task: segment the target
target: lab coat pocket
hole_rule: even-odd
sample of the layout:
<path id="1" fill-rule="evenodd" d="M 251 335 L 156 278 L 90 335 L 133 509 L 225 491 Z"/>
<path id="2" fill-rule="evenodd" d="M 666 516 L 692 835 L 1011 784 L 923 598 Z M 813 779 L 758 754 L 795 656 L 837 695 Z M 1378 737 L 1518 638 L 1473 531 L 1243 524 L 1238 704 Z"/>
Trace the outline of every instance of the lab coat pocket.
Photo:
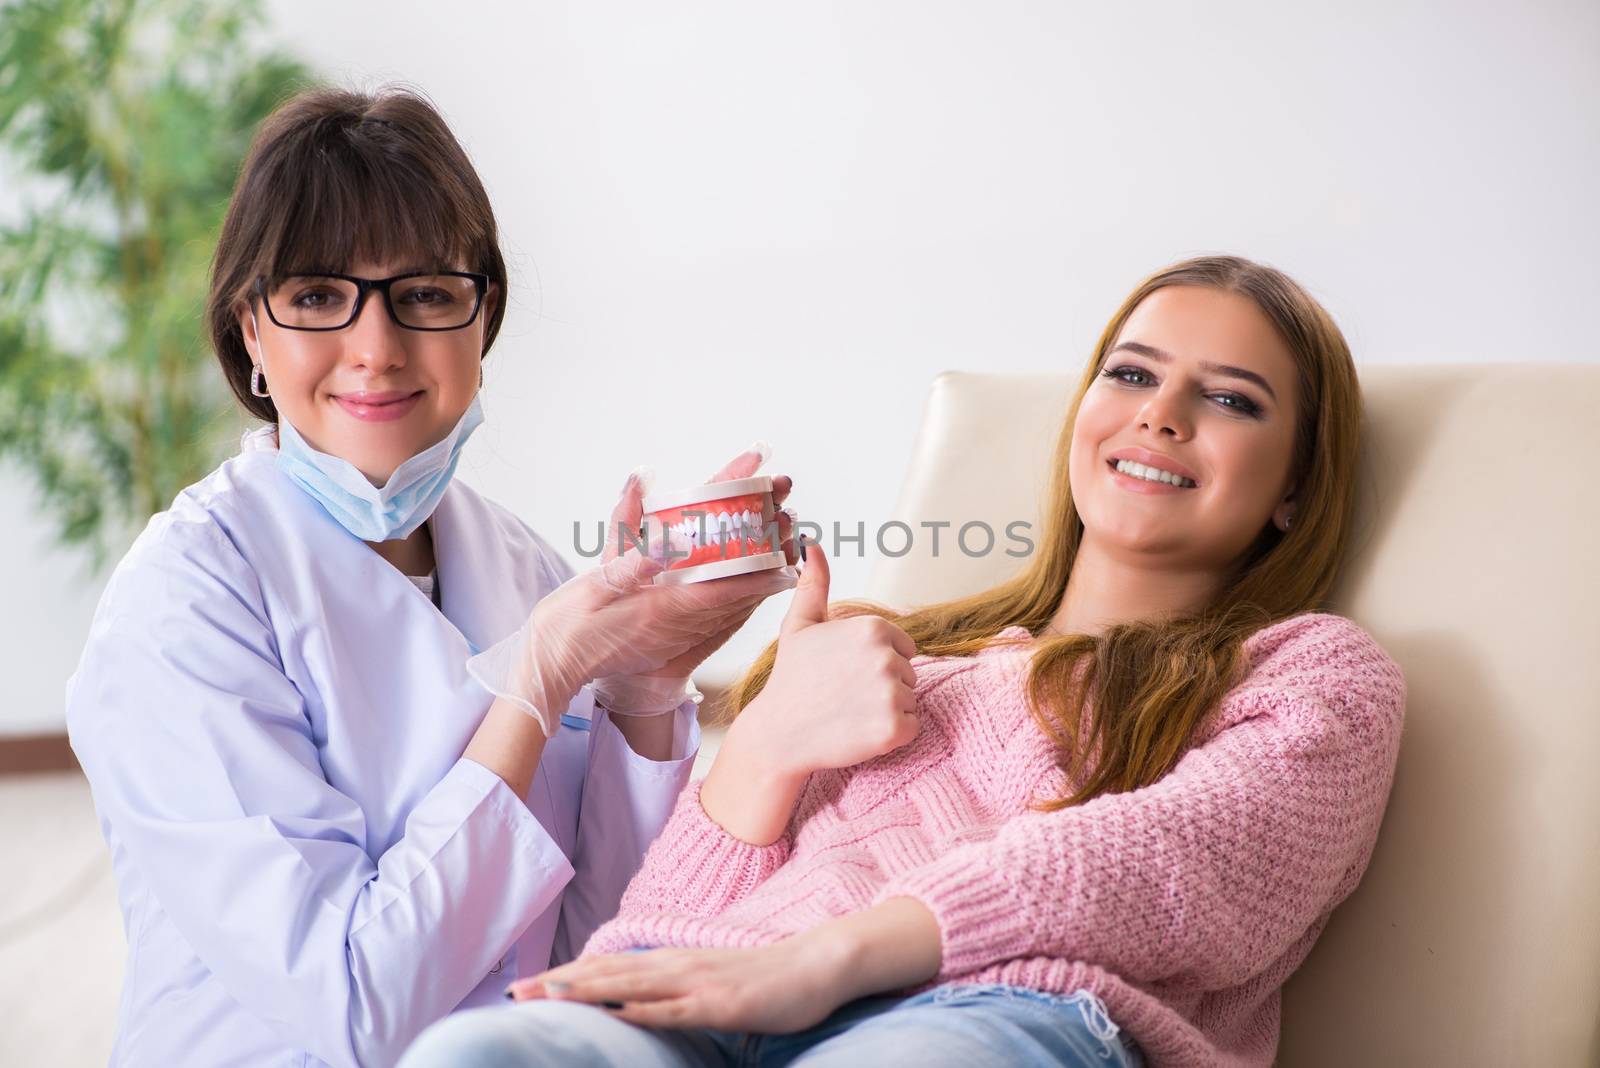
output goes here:
<path id="1" fill-rule="evenodd" d="M 535 816 L 552 836 L 569 859 L 575 857 L 578 817 L 592 742 L 593 697 L 590 689 L 583 688 L 560 717 L 561 727 L 548 742 L 531 785 L 527 801 Z"/>
<path id="2" fill-rule="evenodd" d="M 560 718 L 562 728 L 589 732 L 592 728 L 595 700 L 592 687 L 586 686 L 579 691 Z"/>

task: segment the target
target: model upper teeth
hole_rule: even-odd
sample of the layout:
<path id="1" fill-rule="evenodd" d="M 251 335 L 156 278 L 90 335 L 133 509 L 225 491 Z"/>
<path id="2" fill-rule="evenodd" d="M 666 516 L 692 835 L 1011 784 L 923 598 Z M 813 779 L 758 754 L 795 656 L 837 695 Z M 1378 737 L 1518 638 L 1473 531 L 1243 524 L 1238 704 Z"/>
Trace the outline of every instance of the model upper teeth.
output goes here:
<path id="1" fill-rule="evenodd" d="M 1127 460 L 1117 460 L 1116 469 L 1123 473 L 1148 480 L 1164 482 L 1184 487 L 1194 488 L 1197 484 L 1193 481 L 1163 470 Z"/>
<path id="2" fill-rule="evenodd" d="M 761 514 L 747 510 L 732 512 L 707 513 L 685 517 L 672 527 L 696 545 L 716 544 L 745 537 L 758 538 L 762 535 Z"/>

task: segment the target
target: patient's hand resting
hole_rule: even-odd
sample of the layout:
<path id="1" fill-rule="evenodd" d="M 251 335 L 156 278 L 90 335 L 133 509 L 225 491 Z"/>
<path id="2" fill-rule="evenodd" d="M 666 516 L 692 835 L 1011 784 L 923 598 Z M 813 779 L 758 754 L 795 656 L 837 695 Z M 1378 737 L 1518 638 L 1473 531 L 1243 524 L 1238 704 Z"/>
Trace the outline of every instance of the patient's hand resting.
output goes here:
<path id="1" fill-rule="evenodd" d="M 828 564 L 821 548 L 808 540 L 803 572 L 781 629 L 774 669 L 765 687 L 735 720 L 702 787 L 701 800 L 708 814 L 734 836 L 761 846 L 776 840 L 786 826 L 806 777 L 815 770 L 853 766 L 907 744 L 918 735 L 914 690 L 916 675 L 908 660 L 916 653 L 914 643 L 898 626 L 873 615 L 827 620 Z"/>
<path id="2" fill-rule="evenodd" d="M 596 1004 L 629 1022 L 650 1028 L 707 1028 L 785 1034 L 816 1025 L 843 1004 L 860 997 L 913 986 L 934 978 L 941 969 L 943 940 L 938 920 L 920 900 L 897 895 L 864 910 L 832 918 L 806 931 L 764 946 L 732 948 L 657 948 L 649 951 L 591 955 L 511 984 L 506 994 L 517 1000 L 548 997 Z"/>

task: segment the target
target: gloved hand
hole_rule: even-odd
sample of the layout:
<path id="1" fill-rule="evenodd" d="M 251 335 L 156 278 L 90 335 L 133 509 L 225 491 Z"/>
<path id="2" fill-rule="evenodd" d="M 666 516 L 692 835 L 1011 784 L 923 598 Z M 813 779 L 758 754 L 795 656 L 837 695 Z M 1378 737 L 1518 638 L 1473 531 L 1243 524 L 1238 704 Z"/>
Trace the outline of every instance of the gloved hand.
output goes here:
<path id="1" fill-rule="evenodd" d="M 730 602 L 719 628 L 657 670 L 643 673 L 619 673 L 595 679 L 594 690 L 598 703 L 614 714 L 649 716 L 671 711 L 691 696 L 698 704 L 702 696 L 691 680 L 692 672 L 743 625 L 769 591 L 740 602 Z M 652 543 L 658 532 L 641 529 L 643 497 L 649 492 L 648 474 L 629 479 L 609 521 L 605 560 L 616 554 L 619 526 Z M 772 497 L 777 513 L 780 546 L 790 566 L 773 573 L 788 575 L 785 584 L 772 589 L 791 588 L 799 579 L 792 569 L 797 554 L 793 542 L 793 515 L 780 507 L 792 489 L 792 479 L 775 475 Z M 710 482 L 752 477 L 767 459 L 771 448 L 758 440 L 704 481 Z M 716 579 L 699 585 L 716 585 L 728 579 Z"/>
<path id="2" fill-rule="evenodd" d="M 612 679 L 611 693 L 622 703 L 639 706 L 637 691 L 631 697 L 621 679 L 655 672 L 677 683 L 680 702 L 687 672 L 727 638 L 765 596 L 794 586 L 798 578 L 790 567 L 690 584 L 657 586 L 652 583 L 671 553 L 687 553 L 689 544 L 671 531 L 655 530 L 644 545 L 616 555 L 614 536 L 608 536 L 608 558 L 599 566 L 578 574 L 541 599 L 520 630 L 468 660 L 468 672 L 491 693 L 513 702 L 539 721 L 548 737 L 558 729 L 560 717 L 582 686 L 596 678 Z M 630 497 L 642 500 L 638 477 L 631 475 L 618 511 Z M 648 704 L 658 701 L 661 683 L 651 682 Z M 687 670 L 681 666 L 703 649 Z"/>

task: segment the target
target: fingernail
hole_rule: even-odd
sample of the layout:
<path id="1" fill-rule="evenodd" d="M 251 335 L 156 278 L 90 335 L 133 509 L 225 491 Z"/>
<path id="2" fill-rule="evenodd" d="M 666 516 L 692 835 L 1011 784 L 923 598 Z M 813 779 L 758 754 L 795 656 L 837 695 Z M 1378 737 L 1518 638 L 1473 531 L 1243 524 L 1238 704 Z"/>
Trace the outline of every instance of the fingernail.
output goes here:
<path id="1" fill-rule="evenodd" d="M 511 1000 L 515 1000 L 515 995 L 511 989 L 506 989 L 503 995 L 505 999 Z"/>
<path id="2" fill-rule="evenodd" d="M 764 463 L 770 458 L 772 451 L 772 446 L 764 440 L 758 439 L 747 446 L 746 451 L 756 451 L 760 456 L 761 462 Z"/>
<path id="3" fill-rule="evenodd" d="M 629 475 L 629 484 L 637 481 L 641 495 L 648 493 L 654 481 L 654 471 L 649 465 L 639 465 L 632 470 Z M 627 483 L 623 489 L 627 490 Z"/>
<path id="4" fill-rule="evenodd" d="M 607 1000 L 603 1000 L 599 1002 L 601 1007 L 613 1010 L 620 1010 L 624 1008 L 624 1003 L 619 1001 Z"/>
<path id="5" fill-rule="evenodd" d="M 801 535 L 798 541 L 799 554 L 802 561 L 805 561 L 806 557 L 806 539 L 805 535 Z"/>

